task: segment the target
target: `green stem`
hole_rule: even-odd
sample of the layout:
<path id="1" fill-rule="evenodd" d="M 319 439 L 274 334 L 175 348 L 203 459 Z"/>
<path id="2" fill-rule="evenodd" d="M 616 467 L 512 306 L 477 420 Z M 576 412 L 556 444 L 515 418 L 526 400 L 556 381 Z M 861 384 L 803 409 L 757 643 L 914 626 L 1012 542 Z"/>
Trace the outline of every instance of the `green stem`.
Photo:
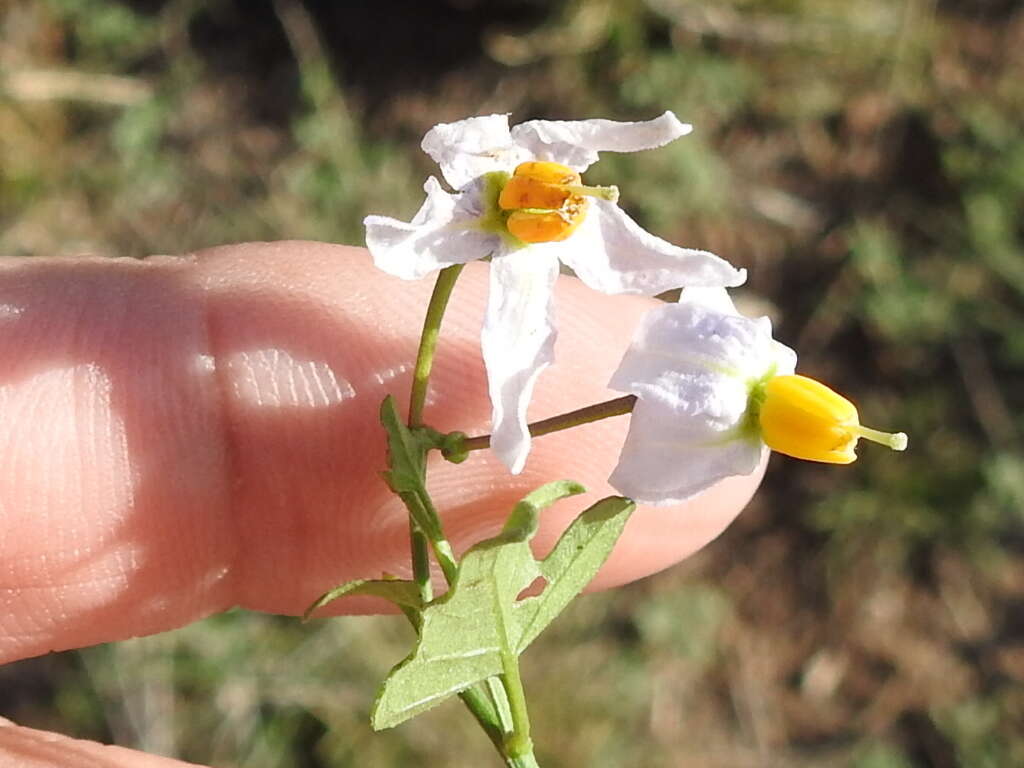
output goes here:
<path id="1" fill-rule="evenodd" d="M 480 689 L 475 686 L 460 693 L 459 697 L 469 710 L 499 753 L 504 754 L 504 732 L 500 724 L 500 719 L 494 706 Z"/>
<path id="2" fill-rule="evenodd" d="M 506 757 L 506 764 L 507 768 L 540 768 L 532 751 L 515 757 Z"/>
<path id="3" fill-rule="evenodd" d="M 424 605 L 432 600 L 433 596 L 429 559 L 429 540 L 410 515 L 410 546 L 413 571 L 413 579 L 419 587 L 420 595 Z"/>
<path id="4" fill-rule="evenodd" d="M 422 426 L 423 412 L 437 341 L 442 320 L 455 283 L 463 268 L 463 263 L 443 268 L 438 274 L 426 313 L 414 371 L 409 411 L 409 427 Z"/>
<path id="5" fill-rule="evenodd" d="M 502 653 L 502 667 L 503 671 L 500 677 L 506 691 L 513 725 L 513 731 L 505 741 L 505 753 L 508 758 L 522 758 L 526 756 L 533 757 L 533 747 L 530 735 L 530 726 L 526 703 L 525 694 L 519 672 L 518 660 L 514 654 L 508 653 Z"/>
<path id="6" fill-rule="evenodd" d="M 474 687 L 463 691 L 459 696 L 500 753 L 504 748 L 504 730 L 501 717 L 496 707 L 483 692 Z M 427 538 L 410 517 L 410 539 L 414 580 L 419 584 L 421 597 L 425 603 L 432 599 L 432 588 L 429 565 L 429 543 Z M 420 614 L 410 609 L 404 611 L 411 624 L 419 633 Z"/>
<path id="7" fill-rule="evenodd" d="M 413 491 L 406 491 L 398 494 L 410 513 L 412 520 L 421 520 L 425 522 L 416 525 L 416 530 L 423 532 L 440 566 L 448 584 L 452 585 L 458 570 L 458 564 L 451 546 L 444 536 L 438 513 L 424 485 L 420 489 Z M 414 575 L 417 568 L 416 558 L 419 557 L 415 542 L 411 542 L 413 559 Z M 429 563 L 424 564 L 419 565 L 426 569 L 429 577 Z M 424 532 L 423 528 L 428 525 L 432 527 L 430 532 Z"/>
<path id="8" fill-rule="evenodd" d="M 498 677 L 489 677 L 484 683 L 484 687 L 489 695 L 489 698 L 494 707 L 504 733 L 510 734 L 514 731 L 514 726 L 509 708 L 508 697 L 502 682 Z"/>
<path id="9" fill-rule="evenodd" d="M 438 275 L 427 309 L 416 360 L 411 391 L 408 421 L 409 428 L 423 427 L 423 414 L 436 347 L 442 320 L 454 286 L 464 266 L 460 264 L 442 269 Z M 428 546 L 432 550 L 450 587 L 458 574 L 458 564 L 451 547 L 444 535 L 427 537 L 414 520 L 410 517 L 410 541 L 414 578 L 426 603 L 432 598 Z M 506 740 L 497 701 L 492 703 L 479 687 L 475 686 L 460 693 L 460 697 L 501 755 L 506 755 Z M 440 519 L 424 483 L 419 492 L 400 494 L 407 507 L 419 507 L 416 511 L 425 513 L 429 520 L 437 521 L 437 531 L 441 530 Z M 526 756 L 533 762 L 523 762 L 521 758 L 507 764 L 516 768 L 537 768 L 531 752 Z"/>
<path id="10" fill-rule="evenodd" d="M 535 437 L 560 431 L 607 418 L 626 414 L 632 411 L 637 399 L 635 395 L 627 395 L 622 397 L 585 407 L 533 423 L 528 426 L 530 434 Z M 459 447 L 466 452 L 484 449 L 490 446 L 491 435 L 484 435 L 465 439 Z"/>
<path id="11" fill-rule="evenodd" d="M 448 540 L 442 536 L 431 542 L 435 558 L 438 562 L 449 586 L 454 582 L 458 571 L 458 563 Z M 438 527 L 440 528 L 440 518 L 429 494 L 424 487 L 424 493 L 417 495 L 427 514 L 433 519 L 438 521 Z"/>

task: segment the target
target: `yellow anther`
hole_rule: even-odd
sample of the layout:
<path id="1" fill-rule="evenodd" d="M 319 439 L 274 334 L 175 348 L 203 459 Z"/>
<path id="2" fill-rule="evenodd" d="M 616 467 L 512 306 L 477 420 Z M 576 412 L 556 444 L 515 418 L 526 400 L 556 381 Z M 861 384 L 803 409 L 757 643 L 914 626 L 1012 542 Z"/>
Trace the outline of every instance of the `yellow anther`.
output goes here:
<path id="1" fill-rule="evenodd" d="M 568 238 L 582 222 L 586 211 L 582 209 L 577 215 L 567 214 L 561 210 L 557 211 L 516 211 L 510 214 L 506 222 L 506 226 L 509 232 L 523 242 L 532 243 L 555 242 Z"/>
<path id="2" fill-rule="evenodd" d="M 534 177 L 523 175 L 514 175 L 502 190 L 499 199 L 499 206 L 504 210 L 534 209 L 559 210 L 572 194 L 564 185 L 548 182 Z M 576 175 L 576 181 L 578 181 L 580 176 Z"/>
<path id="3" fill-rule="evenodd" d="M 895 450 L 904 450 L 908 442 L 904 433 L 887 433 L 861 427 L 856 406 L 851 402 L 820 382 L 801 375 L 776 376 L 766 381 L 763 401 L 760 406 L 759 419 L 763 441 L 773 450 L 798 458 L 813 461 L 846 464 L 856 460 L 855 447 L 860 437 L 886 445 Z"/>
<path id="4" fill-rule="evenodd" d="M 526 177 L 551 184 L 580 184 L 581 176 L 571 168 L 563 164 L 547 161 L 529 161 L 519 164 L 513 172 L 514 176 Z"/>
<path id="5" fill-rule="evenodd" d="M 506 225 L 509 232 L 523 242 L 532 243 L 560 241 L 572 234 L 585 218 L 588 207 L 586 197 L 598 197 L 614 201 L 619 193 L 615 187 L 589 187 L 581 185 L 581 175 L 567 166 L 549 161 L 529 161 L 519 165 L 501 191 L 498 200 L 499 208 L 508 213 Z"/>

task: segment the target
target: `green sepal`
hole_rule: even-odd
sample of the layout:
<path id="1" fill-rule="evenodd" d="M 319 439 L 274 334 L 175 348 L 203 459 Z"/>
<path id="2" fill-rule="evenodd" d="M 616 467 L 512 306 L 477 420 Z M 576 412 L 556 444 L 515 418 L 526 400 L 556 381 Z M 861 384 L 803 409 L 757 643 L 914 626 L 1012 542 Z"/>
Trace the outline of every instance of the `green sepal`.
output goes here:
<path id="1" fill-rule="evenodd" d="M 380 689 L 371 714 L 371 725 L 377 730 L 393 727 L 481 681 L 502 673 L 502 655 L 518 655 L 587 583 L 607 557 L 634 506 L 628 499 L 607 498 L 582 513 L 563 535 L 550 554 L 539 564 L 528 546 L 537 529 L 540 511 L 557 500 L 584 491 L 577 483 L 564 481 L 544 486 L 528 495 L 513 509 L 501 533 L 472 547 L 462 558 L 458 574 L 447 593 L 423 607 L 419 637 L 413 653 L 394 668 Z M 543 593 L 517 603 L 519 595 L 541 576 L 547 581 Z"/>
<path id="2" fill-rule="evenodd" d="M 336 600 L 343 597 L 359 595 L 379 597 L 390 601 L 400 608 L 420 611 L 423 607 L 423 602 L 420 596 L 419 585 L 413 581 L 393 579 L 359 579 L 345 583 L 327 591 L 313 602 L 305 611 L 302 617 L 304 622 L 309 620 L 315 611 Z"/>

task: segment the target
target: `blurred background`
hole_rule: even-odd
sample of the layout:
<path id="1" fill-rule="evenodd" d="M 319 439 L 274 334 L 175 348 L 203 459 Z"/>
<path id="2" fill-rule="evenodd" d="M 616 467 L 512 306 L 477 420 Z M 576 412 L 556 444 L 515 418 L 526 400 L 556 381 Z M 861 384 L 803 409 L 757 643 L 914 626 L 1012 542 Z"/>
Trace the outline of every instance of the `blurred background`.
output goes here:
<path id="1" fill-rule="evenodd" d="M 606 157 L 588 175 L 589 182 L 620 184 L 625 206 L 645 227 L 674 242 L 715 251 L 751 270 L 743 300 L 777 319 L 778 337 L 800 351 L 802 368 L 856 399 L 866 423 L 912 435 L 907 454 L 867 449 L 852 468 L 821 467 L 775 457 L 762 493 L 719 541 L 679 567 L 621 590 L 580 600 L 528 653 L 523 664 L 543 765 L 674 767 L 818 766 L 999 768 L 1024 765 L 1024 224 L 1024 4 L 1011 0 L 410 0 L 374 3 L 283 0 L 4 0 L 0 5 L 0 252 L 11 255 L 176 253 L 230 241 L 294 238 L 360 243 L 362 217 L 372 211 L 409 218 L 432 165 L 417 143 L 432 124 L 495 111 L 523 119 L 650 118 L 668 108 L 697 126 L 693 135 L 656 152 Z M 457 704 L 377 736 L 366 725 L 375 685 L 408 648 L 409 632 L 398 618 L 349 618 L 311 624 L 238 612 L 221 615 L 174 633 L 13 664 L 0 670 L 0 714 L 27 724 L 223 766 L 326 768 L 349 766 L 493 766 L 492 750 Z"/>

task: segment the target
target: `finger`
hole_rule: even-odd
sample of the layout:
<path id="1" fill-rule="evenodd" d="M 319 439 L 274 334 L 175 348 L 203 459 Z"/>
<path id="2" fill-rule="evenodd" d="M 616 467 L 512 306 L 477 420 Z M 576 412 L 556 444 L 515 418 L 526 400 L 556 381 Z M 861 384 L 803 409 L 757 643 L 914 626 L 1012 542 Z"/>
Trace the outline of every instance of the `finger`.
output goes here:
<path id="1" fill-rule="evenodd" d="M 0 477 L 3 530 L 0 534 L 0 661 L 168 629 L 230 606 L 297 614 L 322 590 L 348 578 L 407 573 L 407 516 L 378 475 L 385 462 L 377 407 L 388 392 L 405 401 L 422 318 L 431 287 L 429 281 L 405 282 L 375 272 L 362 249 L 296 242 L 223 247 L 187 259 L 15 261 L 0 267 L 0 427 L 5 465 Z M 591 492 L 546 511 L 535 545 L 543 553 L 575 513 L 612 491 L 606 483 L 626 432 L 626 416 L 538 439 L 523 474 L 513 477 L 484 450 L 457 467 L 438 460 L 431 465 L 430 485 L 457 549 L 494 532 L 516 499 L 543 482 L 568 477 L 586 484 Z M 614 396 L 604 387 L 649 299 L 595 295 L 572 278 L 561 279 L 556 294 L 559 334 L 556 364 L 540 378 L 530 418 L 541 418 Z M 729 479 L 691 503 L 675 508 L 640 509 L 596 584 L 605 587 L 649 574 L 684 557 L 716 536 L 747 502 L 760 476 Z M 487 265 L 469 265 L 455 289 L 438 352 L 426 418 L 439 429 L 486 433 L 490 411 L 480 355 L 479 336 L 486 295 Z M 346 611 L 373 609 L 353 599 L 339 604 Z"/>
<path id="2" fill-rule="evenodd" d="M 18 726 L 0 717 L 0 765 L 21 768 L 186 768 L 188 764 L 167 758 L 151 755 L 120 747 L 104 745 L 94 742 L 73 739 L 53 733 Z"/>

